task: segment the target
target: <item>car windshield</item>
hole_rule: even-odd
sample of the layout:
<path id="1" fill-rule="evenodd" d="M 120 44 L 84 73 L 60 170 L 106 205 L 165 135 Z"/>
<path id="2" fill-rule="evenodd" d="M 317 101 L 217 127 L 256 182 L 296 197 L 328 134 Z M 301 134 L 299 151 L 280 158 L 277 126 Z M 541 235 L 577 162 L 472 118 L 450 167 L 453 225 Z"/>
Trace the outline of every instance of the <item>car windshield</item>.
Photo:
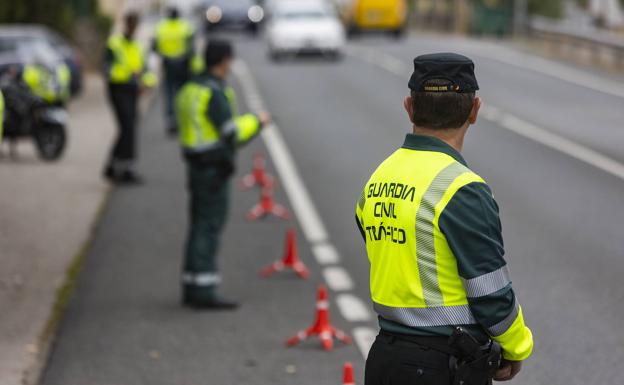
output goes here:
<path id="1" fill-rule="evenodd" d="M 210 5 L 214 5 L 218 6 L 223 9 L 228 10 L 232 10 L 247 9 L 256 3 L 252 0 L 214 0 L 209 2 Z"/>
<path id="2" fill-rule="evenodd" d="M 61 61 L 55 50 L 45 40 L 35 39 L 25 39 L 20 41 L 17 50 L 20 56 L 25 62 L 35 63 L 40 63 L 48 65 L 53 65 Z"/>
<path id="3" fill-rule="evenodd" d="M 276 18 L 280 19 L 289 20 L 316 19 L 322 19 L 327 18 L 331 16 L 331 12 L 327 9 L 320 7 L 308 7 L 304 8 L 292 7 L 286 7 L 278 10 L 275 14 Z"/>

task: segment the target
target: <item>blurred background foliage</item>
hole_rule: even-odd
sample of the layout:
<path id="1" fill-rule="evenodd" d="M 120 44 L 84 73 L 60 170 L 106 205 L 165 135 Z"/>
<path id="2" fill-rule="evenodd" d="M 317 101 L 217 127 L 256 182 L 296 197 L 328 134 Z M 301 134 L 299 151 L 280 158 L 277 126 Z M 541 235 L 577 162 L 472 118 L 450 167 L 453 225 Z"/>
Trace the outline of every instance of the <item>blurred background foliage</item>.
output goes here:
<path id="1" fill-rule="evenodd" d="M 559 18 L 563 16 L 564 6 L 564 0 L 529 0 L 528 3 L 529 10 L 529 14 L 544 16 L 552 18 Z"/>
<path id="2" fill-rule="evenodd" d="M 74 37 L 75 31 L 76 23 L 81 22 L 88 22 L 92 24 L 97 33 L 107 34 L 112 24 L 112 20 L 100 12 L 97 0 L 5 0 L 0 1 L 0 23 L 33 23 L 42 24 L 58 31 L 70 39 Z"/>

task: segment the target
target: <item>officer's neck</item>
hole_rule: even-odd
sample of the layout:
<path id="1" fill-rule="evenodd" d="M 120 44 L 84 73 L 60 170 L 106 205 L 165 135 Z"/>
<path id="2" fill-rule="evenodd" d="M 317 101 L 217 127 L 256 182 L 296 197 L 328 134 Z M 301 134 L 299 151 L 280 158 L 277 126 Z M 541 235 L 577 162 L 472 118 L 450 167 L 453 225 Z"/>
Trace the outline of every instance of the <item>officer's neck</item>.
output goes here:
<path id="1" fill-rule="evenodd" d="M 444 142 L 449 145 L 457 151 L 461 153 L 463 148 L 464 139 L 467 131 L 468 125 L 457 129 L 433 129 L 415 126 L 414 125 L 413 130 L 414 134 L 434 137 Z"/>
<path id="2" fill-rule="evenodd" d="M 216 66 L 208 70 L 208 74 L 213 77 L 220 81 L 224 81 L 227 75 L 227 74 L 226 70 L 219 66 Z"/>

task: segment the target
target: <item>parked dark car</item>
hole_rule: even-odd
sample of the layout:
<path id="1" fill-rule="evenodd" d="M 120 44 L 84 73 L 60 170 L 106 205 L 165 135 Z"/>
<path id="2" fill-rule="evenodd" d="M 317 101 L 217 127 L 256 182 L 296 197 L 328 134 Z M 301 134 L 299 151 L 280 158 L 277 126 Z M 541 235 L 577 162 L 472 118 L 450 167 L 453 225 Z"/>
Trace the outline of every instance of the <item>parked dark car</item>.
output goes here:
<path id="1" fill-rule="evenodd" d="M 204 2 L 205 6 L 205 23 L 207 31 L 224 28 L 242 28 L 254 34 L 258 33 L 261 22 L 264 20 L 265 12 L 262 6 L 255 0 L 208 0 Z"/>
<path id="2" fill-rule="evenodd" d="M 11 26 L 0 26 L 0 74 L 7 65 L 16 64 L 24 64 L 19 52 L 21 47 L 30 42 L 36 40 L 48 45 L 55 50 L 69 68 L 71 73 L 71 82 L 70 87 L 72 95 L 78 95 L 82 89 L 82 61 L 79 53 L 68 42 L 55 32 L 45 27 L 36 25 L 11 25 Z"/>

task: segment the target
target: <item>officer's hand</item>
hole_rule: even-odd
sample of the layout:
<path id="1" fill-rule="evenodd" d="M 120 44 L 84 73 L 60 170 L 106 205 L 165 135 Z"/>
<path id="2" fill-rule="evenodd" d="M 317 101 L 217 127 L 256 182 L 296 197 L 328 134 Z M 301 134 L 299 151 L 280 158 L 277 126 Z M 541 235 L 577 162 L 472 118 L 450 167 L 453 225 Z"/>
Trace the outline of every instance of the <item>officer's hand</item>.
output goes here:
<path id="1" fill-rule="evenodd" d="M 271 115 L 265 111 L 262 111 L 257 114 L 259 122 L 260 120 L 261 125 L 263 128 L 269 125 L 272 121 Z"/>
<path id="2" fill-rule="evenodd" d="M 520 372 L 522 365 L 522 361 L 511 361 L 503 359 L 499 368 L 495 374 L 494 379 L 496 381 L 508 381 L 512 379 Z"/>

